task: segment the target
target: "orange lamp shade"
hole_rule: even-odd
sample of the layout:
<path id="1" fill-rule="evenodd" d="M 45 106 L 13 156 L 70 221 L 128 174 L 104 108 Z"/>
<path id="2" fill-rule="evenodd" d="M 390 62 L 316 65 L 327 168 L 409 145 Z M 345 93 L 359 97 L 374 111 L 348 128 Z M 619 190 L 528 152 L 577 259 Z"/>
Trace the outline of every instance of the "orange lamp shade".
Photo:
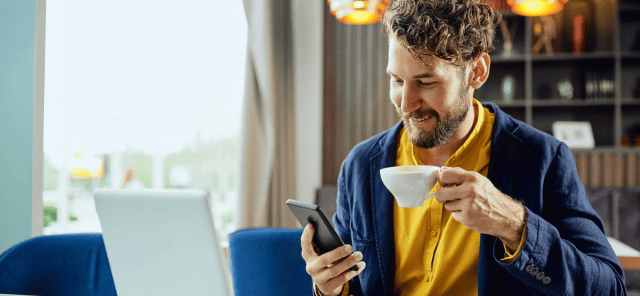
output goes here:
<path id="1" fill-rule="evenodd" d="M 390 0 L 328 0 L 331 13 L 336 16 L 337 20 L 343 23 L 356 25 L 371 24 L 378 22 L 382 17 L 383 14 L 386 10 Z"/>
<path id="2" fill-rule="evenodd" d="M 525 16 L 541 16 L 554 14 L 561 11 L 563 9 L 563 5 L 569 0 L 508 0 L 508 2 L 511 7 L 511 9 L 514 13 Z"/>

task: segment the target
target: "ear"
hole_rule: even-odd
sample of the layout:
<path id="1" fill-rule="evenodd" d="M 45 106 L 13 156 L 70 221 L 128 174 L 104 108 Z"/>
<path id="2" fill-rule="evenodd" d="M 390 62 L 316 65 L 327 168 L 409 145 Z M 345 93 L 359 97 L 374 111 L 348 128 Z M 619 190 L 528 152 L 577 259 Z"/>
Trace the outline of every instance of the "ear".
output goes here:
<path id="1" fill-rule="evenodd" d="M 479 89 L 486 81 L 488 79 L 490 67 L 491 60 L 488 54 L 482 51 L 476 59 L 471 62 L 471 69 L 472 69 L 470 77 L 471 81 L 470 86 L 475 89 Z"/>

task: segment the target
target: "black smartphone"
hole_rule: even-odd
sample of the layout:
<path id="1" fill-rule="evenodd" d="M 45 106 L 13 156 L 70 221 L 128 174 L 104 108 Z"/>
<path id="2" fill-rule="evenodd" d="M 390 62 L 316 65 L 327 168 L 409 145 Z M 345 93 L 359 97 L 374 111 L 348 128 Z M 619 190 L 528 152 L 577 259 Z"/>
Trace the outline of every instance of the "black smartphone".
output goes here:
<path id="1" fill-rule="evenodd" d="M 296 218 L 304 228 L 309 222 L 314 226 L 315 230 L 313 242 L 321 255 L 344 245 L 344 243 L 338 235 L 325 215 L 317 205 L 309 204 L 290 199 L 285 202 Z M 358 271 L 359 267 L 355 265 L 348 270 Z M 348 256 L 333 263 L 336 264 L 348 257 Z"/>

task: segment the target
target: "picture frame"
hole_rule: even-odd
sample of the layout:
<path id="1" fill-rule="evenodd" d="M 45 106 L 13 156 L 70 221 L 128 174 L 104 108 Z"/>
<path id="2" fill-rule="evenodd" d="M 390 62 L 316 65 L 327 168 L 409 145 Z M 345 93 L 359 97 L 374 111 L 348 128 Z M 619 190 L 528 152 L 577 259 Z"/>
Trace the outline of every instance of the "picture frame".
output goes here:
<path id="1" fill-rule="evenodd" d="M 570 148 L 587 149 L 591 149 L 595 147 L 595 143 L 591 123 L 589 122 L 567 121 L 555 121 L 552 125 L 553 136 L 566 144 Z"/>

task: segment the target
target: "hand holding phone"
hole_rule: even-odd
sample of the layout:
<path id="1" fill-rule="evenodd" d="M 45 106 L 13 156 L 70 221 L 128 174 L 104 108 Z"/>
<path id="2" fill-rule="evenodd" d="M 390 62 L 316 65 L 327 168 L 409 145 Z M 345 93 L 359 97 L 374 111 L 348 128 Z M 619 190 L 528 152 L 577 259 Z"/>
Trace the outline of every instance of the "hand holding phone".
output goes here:
<path id="1" fill-rule="evenodd" d="M 301 238 L 302 250 L 302 256 L 307 264 L 306 270 L 313 279 L 316 286 L 324 293 L 339 294 L 342 290 L 344 284 L 362 272 L 365 266 L 365 262 L 359 262 L 362 258 L 362 254 L 358 252 L 353 253 L 353 247 L 344 244 L 333 228 L 324 214 L 316 205 L 307 204 L 292 200 L 288 200 L 287 204 L 302 226 L 306 226 L 311 223 L 310 227 L 306 227 Z"/>

